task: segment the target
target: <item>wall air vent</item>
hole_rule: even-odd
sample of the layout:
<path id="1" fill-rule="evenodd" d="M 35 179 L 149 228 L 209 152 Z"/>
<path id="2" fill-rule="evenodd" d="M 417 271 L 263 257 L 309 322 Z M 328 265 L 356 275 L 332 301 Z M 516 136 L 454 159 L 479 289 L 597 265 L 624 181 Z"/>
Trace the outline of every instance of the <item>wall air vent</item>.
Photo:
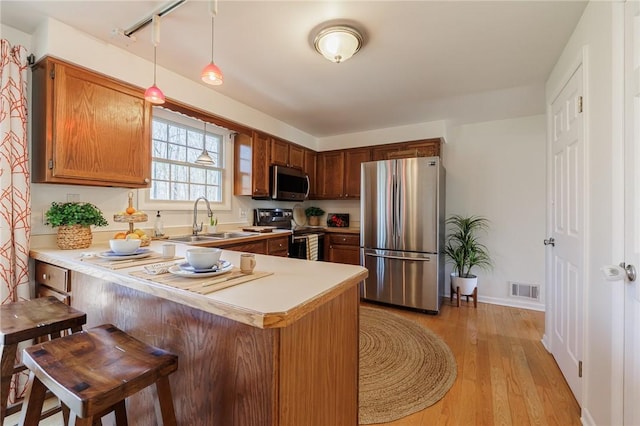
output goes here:
<path id="1" fill-rule="evenodd" d="M 510 289 L 510 293 L 511 297 L 524 298 L 528 299 L 539 300 L 540 296 L 540 289 L 539 285 L 533 284 L 528 284 L 513 282 L 509 282 Z"/>

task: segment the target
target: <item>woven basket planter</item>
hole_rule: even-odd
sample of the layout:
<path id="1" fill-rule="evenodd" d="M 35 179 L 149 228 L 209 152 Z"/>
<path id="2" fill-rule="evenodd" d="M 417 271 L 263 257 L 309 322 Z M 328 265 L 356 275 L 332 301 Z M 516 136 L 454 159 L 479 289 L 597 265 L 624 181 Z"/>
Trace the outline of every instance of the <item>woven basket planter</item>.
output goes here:
<path id="1" fill-rule="evenodd" d="M 79 249 L 88 248 L 92 242 L 92 235 L 91 228 L 88 226 L 77 225 L 67 226 L 63 225 L 58 227 L 57 238 L 57 246 L 61 249 L 65 250 L 70 249 Z"/>

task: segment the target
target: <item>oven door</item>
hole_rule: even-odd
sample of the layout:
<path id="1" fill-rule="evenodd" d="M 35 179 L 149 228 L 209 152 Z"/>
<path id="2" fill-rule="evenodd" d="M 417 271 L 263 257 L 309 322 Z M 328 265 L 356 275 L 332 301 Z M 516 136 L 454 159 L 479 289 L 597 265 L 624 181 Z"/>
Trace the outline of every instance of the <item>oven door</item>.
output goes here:
<path id="1" fill-rule="evenodd" d="M 317 235 L 317 258 L 316 260 L 320 261 L 324 260 L 324 233 L 302 234 L 296 234 L 294 233 L 290 239 L 289 250 L 289 257 L 293 258 L 304 259 L 308 259 L 307 247 L 308 241 L 308 235 Z"/>

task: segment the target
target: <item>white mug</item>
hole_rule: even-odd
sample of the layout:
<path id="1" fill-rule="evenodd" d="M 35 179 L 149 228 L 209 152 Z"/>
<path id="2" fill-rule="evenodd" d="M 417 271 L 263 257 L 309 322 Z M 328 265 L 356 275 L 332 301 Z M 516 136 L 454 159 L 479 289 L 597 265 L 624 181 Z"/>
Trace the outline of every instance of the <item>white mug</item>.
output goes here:
<path id="1" fill-rule="evenodd" d="M 175 257 L 175 244 L 163 244 L 162 247 L 162 258 L 164 258 L 171 259 Z"/>
<path id="2" fill-rule="evenodd" d="M 255 267 L 256 263 L 255 255 L 250 253 L 243 253 L 245 254 L 241 254 L 240 263 L 240 269 L 242 273 L 247 274 L 252 274 Z"/>

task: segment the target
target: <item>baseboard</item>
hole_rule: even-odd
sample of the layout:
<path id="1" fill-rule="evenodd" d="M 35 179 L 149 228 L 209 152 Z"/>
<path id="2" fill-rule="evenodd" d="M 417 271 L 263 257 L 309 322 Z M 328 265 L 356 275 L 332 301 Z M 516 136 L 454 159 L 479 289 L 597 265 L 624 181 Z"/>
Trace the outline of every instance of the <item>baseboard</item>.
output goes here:
<path id="1" fill-rule="evenodd" d="M 491 304 L 512 307 L 517 308 L 534 310 L 538 311 L 545 312 L 545 306 L 543 303 L 535 302 L 530 302 L 523 300 L 507 298 L 498 298 L 494 297 L 478 296 L 478 302 L 488 303 Z M 449 294 L 445 294 L 445 297 L 448 298 L 451 296 Z"/>

